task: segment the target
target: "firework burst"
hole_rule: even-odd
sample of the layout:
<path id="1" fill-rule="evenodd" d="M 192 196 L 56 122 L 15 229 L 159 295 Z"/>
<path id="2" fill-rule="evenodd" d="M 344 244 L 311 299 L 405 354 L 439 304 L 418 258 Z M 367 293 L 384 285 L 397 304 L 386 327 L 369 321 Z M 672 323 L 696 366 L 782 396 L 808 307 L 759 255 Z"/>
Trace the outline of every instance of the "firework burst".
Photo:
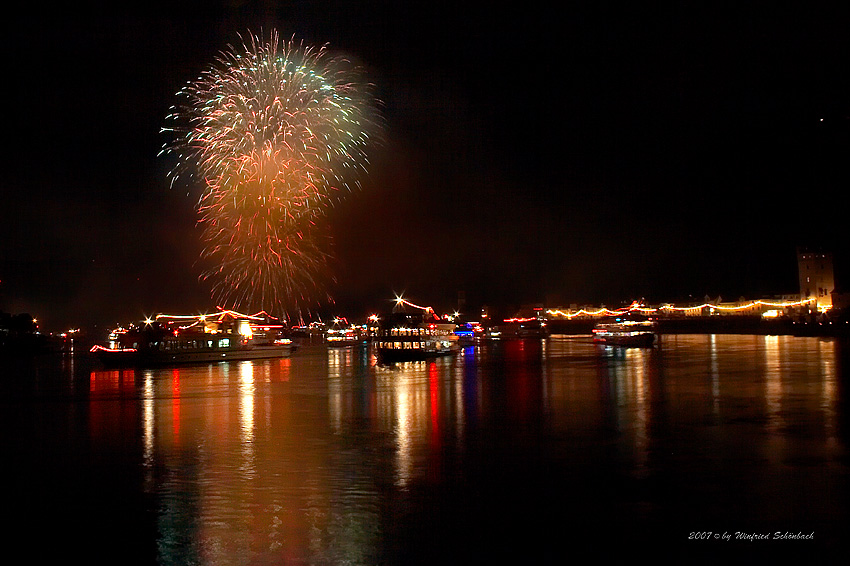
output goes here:
<path id="1" fill-rule="evenodd" d="M 182 102 L 167 119 L 169 123 L 165 130 L 174 137 L 163 151 L 176 155 L 178 164 L 171 174 L 174 181 L 187 174 L 203 189 L 197 208 L 205 246 L 202 256 L 215 266 L 201 275 L 212 282 L 216 301 L 229 307 L 244 309 L 275 309 L 288 316 L 302 314 L 327 297 L 325 283 L 329 277 L 329 237 L 319 228 L 327 209 L 358 185 L 368 163 L 367 152 L 378 129 L 373 99 L 359 69 L 348 60 L 330 55 L 327 49 L 280 41 L 275 32 L 266 43 L 252 35 L 240 47 L 223 52 L 214 65 L 177 94 Z"/>

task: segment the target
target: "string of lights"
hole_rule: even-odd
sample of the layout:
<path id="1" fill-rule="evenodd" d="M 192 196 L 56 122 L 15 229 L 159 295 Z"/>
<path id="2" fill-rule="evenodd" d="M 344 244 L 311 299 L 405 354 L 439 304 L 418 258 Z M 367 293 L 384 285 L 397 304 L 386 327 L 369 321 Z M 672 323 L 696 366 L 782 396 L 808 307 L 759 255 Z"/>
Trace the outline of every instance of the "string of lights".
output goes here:
<path id="1" fill-rule="evenodd" d="M 546 311 L 549 316 L 562 317 L 569 319 L 580 317 L 613 316 L 633 312 L 638 312 L 649 315 L 661 312 L 702 312 L 706 309 L 711 311 L 732 312 L 750 310 L 760 307 L 766 307 L 779 309 L 800 307 L 816 302 L 816 298 L 808 298 L 797 301 L 775 301 L 755 300 L 741 305 L 725 305 L 706 302 L 699 305 L 680 307 L 665 304 L 658 307 L 646 307 L 639 303 L 633 303 L 628 307 L 613 310 L 603 307 L 596 310 L 588 310 L 583 308 L 575 312 L 570 310 L 550 309 Z"/>
<path id="2" fill-rule="evenodd" d="M 433 307 L 426 307 L 415 304 L 407 300 L 400 296 L 396 296 L 396 305 L 405 305 L 427 312 L 433 312 Z"/>

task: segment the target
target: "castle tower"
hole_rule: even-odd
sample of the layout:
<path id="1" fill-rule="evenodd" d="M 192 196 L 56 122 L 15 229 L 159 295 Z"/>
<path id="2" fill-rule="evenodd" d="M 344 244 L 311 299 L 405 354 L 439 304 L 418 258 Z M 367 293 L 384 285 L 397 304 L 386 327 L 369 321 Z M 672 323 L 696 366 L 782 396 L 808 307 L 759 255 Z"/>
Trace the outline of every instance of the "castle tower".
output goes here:
<path id="1" fill-rule="evenodd" d="M 821 250 L 798 248 L 797 253 L 801 300 L 816 298 L 818 311 L 826 310 L 832 307 L 832 294 L 835 288 L 832 253 Z"/>

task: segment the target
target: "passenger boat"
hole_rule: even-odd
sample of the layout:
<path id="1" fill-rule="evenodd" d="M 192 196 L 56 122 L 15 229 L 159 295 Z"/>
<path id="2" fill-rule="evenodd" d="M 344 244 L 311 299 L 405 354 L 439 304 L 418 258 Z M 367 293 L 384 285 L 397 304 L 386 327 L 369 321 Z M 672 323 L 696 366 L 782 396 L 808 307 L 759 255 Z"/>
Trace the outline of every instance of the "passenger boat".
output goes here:
<path id="1" fill-rule="evenodd" d="M 593 338 L 594 342 L 612 346 L 625 347 L 652 347 L 656 341 L 657 325 L 656 321 L 647 317 L 631 314 L 625 314 L 606 319 L 595 326 L 593 330 Z"/>
<path id="2" fill-rule="evenodd" d="M 483 338 L 485 334 L 484 328 L 477 322 L 467 322 L 465 323 L 457 324 L 453 333 L 457 336 L 460 343 L 469 344 L 477 342 Z"/>
<path id="3" fill-rule="evenodd" d="M 334 324 L 326 331 L 326 342 L 329 347 L 345 347 L 364 343 L 365 339 L 358 328 L 354 326 L 342 326 L 348 322 L 344 319 L 335 319 Z"/>
<path id="4" fill-rule="evenodd" d="M 127 328 L 117 328 L 111 332 L 108 346 L 95 345 L 91 350 L 92 354 L 107 367 L 151 367 L 184 364 L 281 358 L 289 356 L 297 348 L 291 340 L 282 336 L 283 324 L 264 313 L 250 316 L 230 311 L 222 311 L 214 315 L 183 316 L 179 315 L 159 315 L 155 318 Z"/>
<path id="5" fill-rule="evenodd" d="M 496 339 L 540 339 L 547 338 L 549 334 L 546 322 L 534 317 L 528 318 L 516 318 L 506 319 L 498 326 L 489 328 L 488 337 Z"/>
<path id="6" fill-rule="evenodd" d="M 379 318 L 376 335 L 373 339 L 376 345 L 379 361 L 386 364 L 398 362 L 426 360 L 455 354 L 459 351 L 458 341 L 459 337 L 455 334 L 456 324 L 442 321 L 429 307 L 422 312 L 410 313 L 397 311 Z"/>

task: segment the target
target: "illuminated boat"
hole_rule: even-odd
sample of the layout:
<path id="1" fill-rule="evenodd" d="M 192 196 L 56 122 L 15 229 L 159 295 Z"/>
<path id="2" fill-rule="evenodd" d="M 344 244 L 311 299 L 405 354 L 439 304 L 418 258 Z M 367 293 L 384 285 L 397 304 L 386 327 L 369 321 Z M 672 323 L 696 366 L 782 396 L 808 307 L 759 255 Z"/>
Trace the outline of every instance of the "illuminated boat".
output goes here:
<path id="1" fill-rule="evenodd" d="M 656 341 L 657 325 L 656 321 L 650 318 L 633 314 L 626 314 L 607 319 L 597 324 L 593 330 L 593 341 L 605 345 L 623 347 L 652 347 Z"/>
<path id="2" fill-rule="evenodd" d="M 398 362 L 417 361 L 453 355 L 459 351 L 458 336 L 455 332 L 456 324 L 441 320 L 430 307 L 419 307 L 400 298 L 398 304 L 392 313 L 379 318 L 374 340 L 379 361 L 386 364 Z M 399 309 L 404 304 L 420 309 L 420 312 L 411 313 L 405 312 Z"/>
<path id="3" fill-rule="evenodd" d="M 358 328 L 354 326 L 343 326 L 342 324 L 348 322 L 344 319 L 335 319 L 333 325 L 326 331 L 326 342 L 329 347 L 345 347 L 363 343 L 365 339 Z"/>
<path id="4" fill-rule="evenodd" d="M 512 339 L 516 338 L 525 339 L 540 339 L 549 337 L 549 331 L 545 322 L 534 317 L 528 318 L 516 318 L 506 319 L 499 326 L 491 327 L 488 333 L 488 337 L 496 339 Z"/>
<path id="5" fill-rule="evenodd" d="M 281 336 L 283 326 L 275 319 L 263 313 L 251 316 L 239 314 L 234 311 L 222 311 L 214 315 L 186 316 L 159 315 L 154 319 L 148 319 L 138 325 L 112 330 L 108 346 L 95 345 L 90 351 L 103 365 L 111 367 L 149 367 L 185 364 L 281 358 L 289 356 L 297 348 L 290 339 Z"/>
<path id="6" fill-rule="evenodd" d="M 485 333 L 484 328 L 477 322 L 465 322 L 457 325 L 453 333 L 458 337 L 458 341 L 467 344 L 479 341 L 484 337 Z"/>

